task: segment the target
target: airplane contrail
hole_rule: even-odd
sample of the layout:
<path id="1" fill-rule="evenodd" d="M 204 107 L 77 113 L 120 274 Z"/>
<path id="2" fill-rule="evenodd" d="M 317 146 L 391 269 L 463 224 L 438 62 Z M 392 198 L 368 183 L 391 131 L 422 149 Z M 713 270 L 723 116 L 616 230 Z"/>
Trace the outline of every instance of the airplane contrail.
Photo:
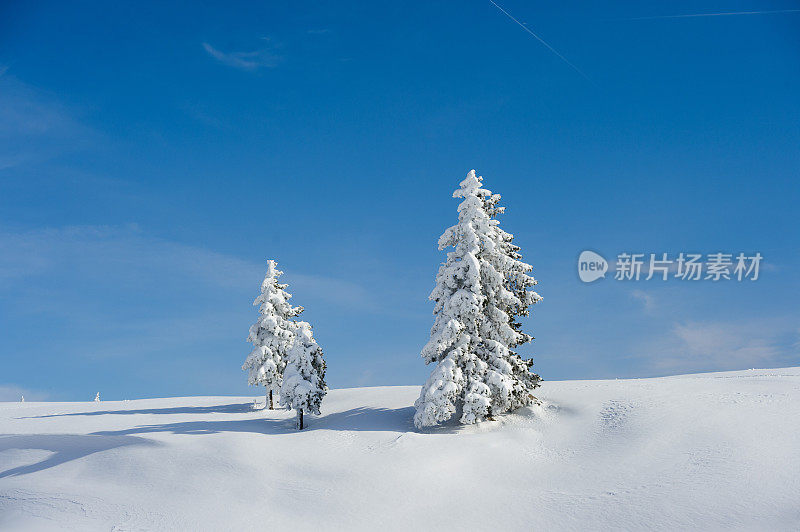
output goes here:
<path id="1" fill-rule="evenodd" d="M 653 16 L 629 18 L 618 20 L 646 20 L 663 19 L 684 18 L 707 17 L 729 16 L 746 15 L 763 15 L 768 14 L 791 13 L 800 12 L 800 9 L 788 9 L 784 10 L 760 11 L 725 12 L 713 13 L 686 14 L 674 15 Z"/>
<path id="2" fill-rule="evenodd" d="M 588 81 L 594 85 L 594 82 L 584 73 L 550 45 L 529 28 L 520 22 L 498 4 L 492 0 L 487 0 L 493 5 L 514 22 L 535 38 L 548 49 Z"/>

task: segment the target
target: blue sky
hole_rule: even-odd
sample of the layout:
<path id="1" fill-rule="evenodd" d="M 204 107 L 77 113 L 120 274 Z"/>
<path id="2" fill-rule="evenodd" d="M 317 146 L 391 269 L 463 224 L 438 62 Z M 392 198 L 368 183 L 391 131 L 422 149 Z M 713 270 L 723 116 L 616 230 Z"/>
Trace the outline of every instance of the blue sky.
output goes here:
<path id="1" fill-rule="evenodd" d="M 586 76 L 582 75 L 489 2 L 331 3 L 174 2 L 79 3 L 11 1 L 0 9 L 0 396 L 90 401 L 98 390 L 107 399 L 204 394 L 255 394 L 240 367 L 250 348 L 245 341 L 266 259 L 276 258 L 327 356 L 331 387 L 422 383 L 430 370 L 418 357 L 433 321 L 427 296 L 443 254 L 436 249 L 436 238 L 457 219 L 452 190 L 472 167 L 508 206 L 502 227 L 515 234 L 545 298 L 525 324 L 537 339 L 524 350 L 544 379 L 609 378 L 800 364 L 799 239 L 800 163 L 800 15 L 798 2 L 497 2 Z M 761 252 L 765 259 L 757 282 L 578 281 L 576 259 L 585 248 L 612 258 L 622 252 Z M 641 18 L 686 14 L 779 10 L 783 13 L 677 18 Z"/>

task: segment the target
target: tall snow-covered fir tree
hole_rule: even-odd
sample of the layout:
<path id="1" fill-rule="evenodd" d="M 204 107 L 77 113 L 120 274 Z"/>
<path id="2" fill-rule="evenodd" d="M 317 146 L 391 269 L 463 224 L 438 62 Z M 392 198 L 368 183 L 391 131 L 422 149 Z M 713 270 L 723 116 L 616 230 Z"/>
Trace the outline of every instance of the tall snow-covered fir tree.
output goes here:
<path id="1" fill-rule="evenodd" d="M 297 428 L 303 430 L 303 412 L 319 414 L 321 402 L 327 391 L 327 386 L 324 380 L 326 366 L 322 350 L 313 337 L 312 329 L 309 323 L 301 321 L 297 323 L 296 335 L 292 344 L 288 351 L 280 394 L 281 405 L 297 410 Z"/>
<path id="2" fill-rule="evenodd" d="M 279 393 L 288 352 L 295 337 L 296 323 L 291 320 L 303 311 L 301 306 L 294 307 L 289 304 L 290 294 L 285 291 L 288 285 L 279 283 L 278 278 L 284 273 L 277 269 L 277 261 L 267 260 L 267 275 L 261 285 L 261 292 L 253 304 L 259 306 L 259 319 L 250 327 L 248 339 L 254 347 L 241 369 L 248 371 L 249 385 L 265 385 L 269 409 L 273 409 L 273 392 Z"/>
<path id="3" fill-rule="evenodd" d="M 463 199 L 458 208 L 459 222 L 447 229 L 439 240 L 439 249 L 453 247 L 436 275 L 436 285 L 429 297 L 435 302 L 435 321 L 431 331 L 431 338 L 420 353 L 427 364 L 436 364 L 416 403 L 415 425 L 420 428 L 437 424 L 460 412 L 460 423 L 475 423 L 495 415 L 529 404 L 534 400 L 532 392 L 538 385 L 540 378 L 529 371 L 532 364 L 515 353 L 513 349 L 530 340 L 530 336 L 522 332 L 516 317 L 528 314 L 528 306 L 542 299 L 539 295 L 529 290 L 536 282 L 529 274 L 533 267 L 522 262 L 518 247 L 513 244 L 513 236 L 500 229 L 496 216 L 504 211 L 498 204 L 500 197 L 482 188 L 482 180 L 472 170 L 452 196 Z"/>

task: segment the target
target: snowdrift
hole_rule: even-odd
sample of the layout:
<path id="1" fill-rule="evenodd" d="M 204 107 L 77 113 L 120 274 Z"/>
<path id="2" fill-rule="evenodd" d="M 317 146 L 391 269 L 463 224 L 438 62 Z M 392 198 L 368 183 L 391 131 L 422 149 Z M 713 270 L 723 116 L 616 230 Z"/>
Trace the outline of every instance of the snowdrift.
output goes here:
<path id="1" fill-rule="evenodd" d="M 629 380 L 545 382 L 540 390 L 541 405 L 474 426 L 448 425 L 419 433 L 412 427 L 413 405 L 419 386 L 331 390 L 322 405 L 323 416 L 307 416 L 307 430 L 296 432 L 292 412 L 253 409 L 253 397 L 195 397 L 92 403 L 0 403 L 0 530 L 75 529 L 79 530 L 408 529 L 548 530 L 625 529 L 719 529 L 800 530 L 800 367 Z"/>

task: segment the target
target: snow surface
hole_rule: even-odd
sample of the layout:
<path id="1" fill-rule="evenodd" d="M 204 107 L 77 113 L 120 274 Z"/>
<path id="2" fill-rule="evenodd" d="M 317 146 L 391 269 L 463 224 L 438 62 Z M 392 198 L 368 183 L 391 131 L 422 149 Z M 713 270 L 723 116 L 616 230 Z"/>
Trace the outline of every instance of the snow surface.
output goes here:
<path id="1" fill-rule="evenodd" d="M 73 403 L 0 403 L 0 530 L 77 529 L 81 530 L 404 529 L 550 530 L 645 529 L 715 529 L 800 530 L 800 367 L 629 380 L 545 382 L 538 392 L 544 403 L 473 426 L 448 425 L 417 433 L 413 428 L 413 403 L 419 393 L 419 386 L 331 390 L 322 405 L 323 416 L 307 416 L 308 429 L 297 432 L 292 412 L 252 410 L 253 398 L 202 397 Z"/>

